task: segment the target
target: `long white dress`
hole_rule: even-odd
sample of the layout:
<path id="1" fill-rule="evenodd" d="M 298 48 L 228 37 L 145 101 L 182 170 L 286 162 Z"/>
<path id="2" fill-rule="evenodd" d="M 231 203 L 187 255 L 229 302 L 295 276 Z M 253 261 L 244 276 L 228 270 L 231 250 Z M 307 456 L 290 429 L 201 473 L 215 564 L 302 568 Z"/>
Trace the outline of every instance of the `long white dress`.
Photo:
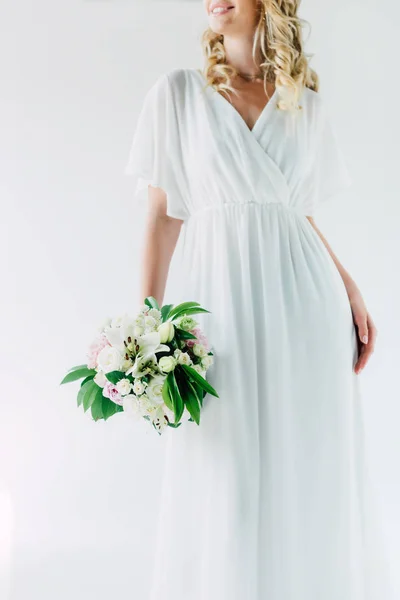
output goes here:
<path id="1" fill-rule="evenodd" d="M 301 95 L 302 110 L 294 116 L 278 109 L 276 90 L 251 131 L 235 108 L 213 88 L 204 89 L 205 80 L 200 69 L 174 69 L 160 76 L 147 92 L 136 127 L 126 172 L 135 177 L 137 193 L 150 183 L 165 189 L 168 215 L 181 219 L 181 301 L 196 300 L 212 312 L 198 318 L 212 345 L 216 360 L 207 374 L 221 398 L 206 396 L 199 427 L 192 423 L 167 431 L 163 492 L 160 502 L 159 528 L 150 600 L 388 600 L 389 590 L 365 460 L 362 413 L 357 376 L 352 369 L 357 356 L 356 332 L 345 287 L 334 262 L 305 215 L 313 215 L 319 204 L 349 185 L 351 179 L 320 94 L 306 88 Z"/>

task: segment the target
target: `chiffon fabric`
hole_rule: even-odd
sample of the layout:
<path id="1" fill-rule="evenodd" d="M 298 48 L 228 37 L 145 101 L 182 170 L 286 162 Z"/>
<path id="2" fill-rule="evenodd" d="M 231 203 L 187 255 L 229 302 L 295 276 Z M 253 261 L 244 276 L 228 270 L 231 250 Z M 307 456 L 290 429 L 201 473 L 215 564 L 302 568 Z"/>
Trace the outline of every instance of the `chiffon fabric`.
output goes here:
<path id="1" fill-rule="evenodd" d="M 365 452 L 362 407 L 358 379 L 353 370 L 357 355 L 357 338 L 346 290 L 333 260 L 308 219 L 322 203 L 350 186 L 351 178 L 321 95 L 305 87 L 300 98 L 301 110 L 293 114 L 277 109 L 278 89 L 273 94 L 251 130 L 231 103 L 212 87 L 205 87 L 205 78 L 199 69 L 174 69 L 159 76 L 147 92 L 136 125 L 126 172 L 134 177 L 134 192 L 144 191 L 149 184 L 163 188 L 167 195 L 167 215 L 182 220 L 179 301 L 197 300 L 212 313 L 197 317 L 213 348 L 215 361 L 206 375 L 221 397 L 205 396 L 200 426 L 190 423 L 166 431 L 164 474 L 152 579 L 147 600 L 385 600 L 391 596 Z"/>

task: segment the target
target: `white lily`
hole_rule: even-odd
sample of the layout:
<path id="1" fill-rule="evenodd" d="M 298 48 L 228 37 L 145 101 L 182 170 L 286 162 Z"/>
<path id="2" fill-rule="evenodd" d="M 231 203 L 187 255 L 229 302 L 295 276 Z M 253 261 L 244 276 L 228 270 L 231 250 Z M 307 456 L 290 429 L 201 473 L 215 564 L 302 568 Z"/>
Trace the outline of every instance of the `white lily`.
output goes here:
<path id="1" fill-rule="evenodd" d="M 156 358 L 155 354 L 148 354 L 144 355 L 137 355 L 133 366 L 126 371 L 126 376 L 131 374 L 135 378 L 140 378 L 149 373 L 157 372 L 158 370 L 157 358 Z"/>
<path id="2" fill-rule="evenodd" d="M 168 421 L 162 409 L 160 408 L 159 408 L 151 414 L 151 420 L 156 430 L 161 434 L 166 428 L 168 424 Z"/>
<path id="3" fill-rule="evenodd" d="M 138 354 L 143 355 L 150 354 L 154 354 L 158 352 L 164 351 L 169 352 L 170 350 L 169 346 L 161 343 L 161 337 L 159 331 L 155 331 L 142 335 L 138 340 L 139 350 Z"/>
<path id="4" fill-rule="evenodd" d="M 105 327 L 104 334 L 111 345 L 117 348 L 124 353 L 125 351 L 125 346 L 124 342 L 130 339 L 132 340 L 136 338 L 135 333 L 136 321 L 127 315 L 124 315 L 120 320 L 118 326 Z"/>

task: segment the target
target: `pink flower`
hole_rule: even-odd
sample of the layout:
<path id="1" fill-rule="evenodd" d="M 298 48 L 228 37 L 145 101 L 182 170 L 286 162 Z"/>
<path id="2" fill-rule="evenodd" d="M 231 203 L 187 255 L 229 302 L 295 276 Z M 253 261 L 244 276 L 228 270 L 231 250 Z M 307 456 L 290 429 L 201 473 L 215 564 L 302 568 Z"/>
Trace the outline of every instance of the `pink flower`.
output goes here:
<path id="1" fill-rule="evenodd" d="M 115 385 L 110 382 L 107 382 L 104 387 L 103 390 L 103 396 L 109 399 L 115 403 L 122 406 L 123 402 L 122 396 L 119 393 Z"/>
<path id="2" fill-rule="evenodd" d="M 202 344 L 206 349 L 208 353 L 209 349 L 208 341 L 201 329 L 199 327 L 195 327 L 189 332 L 196 336 L 196 339 L 190 339 L 186 340 L 186 344 L 188 347 L 192 347 L 196 343 Z"/>
<path id="3" fill-rule="evenodd" d="M 110 345 L 107 339 L 104 334 L 99 335 L 92 343 L 89 348 L 87 355 L 88 360 L 87 365 L 89 369 L 95 369 L 97 366 L 97 359 L 100 352 L 103 348 Z"/>

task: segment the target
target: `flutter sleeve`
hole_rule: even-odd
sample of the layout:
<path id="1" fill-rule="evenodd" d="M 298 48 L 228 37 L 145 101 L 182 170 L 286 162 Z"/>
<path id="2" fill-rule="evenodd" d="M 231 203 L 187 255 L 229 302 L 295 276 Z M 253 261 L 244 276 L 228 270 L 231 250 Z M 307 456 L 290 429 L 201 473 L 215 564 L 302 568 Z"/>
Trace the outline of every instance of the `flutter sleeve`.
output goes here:
<path id="1" fill-rule="evenodd" d="M 134 192 L 135 196 L 147 188 L 149 184 L 163 189 L 167 196 L 167 215 L 183 220 L 187 215 L 183 192 L 184 184 L 182 172 L 182 162 L 179 134 L 179 120 L 175 103 L 167 73 L 165 73 L 157 79 L 146 93 L 136 124 L 130 150 L 128 161 L 125 167 L 125 174 L 133 176 L 134 180 Z"/>
<path id="2" fill-rule="evenodd" d="M 306 215 L 312 216 L 320 204 L 346 190 L 352 183 L 352 178 L 337 135 L 323 101 L 318 96 L 313 126 L 314 138 L 311 143 L 312 155 L 310 166 L 305 182 L 305 203 Z"/>

